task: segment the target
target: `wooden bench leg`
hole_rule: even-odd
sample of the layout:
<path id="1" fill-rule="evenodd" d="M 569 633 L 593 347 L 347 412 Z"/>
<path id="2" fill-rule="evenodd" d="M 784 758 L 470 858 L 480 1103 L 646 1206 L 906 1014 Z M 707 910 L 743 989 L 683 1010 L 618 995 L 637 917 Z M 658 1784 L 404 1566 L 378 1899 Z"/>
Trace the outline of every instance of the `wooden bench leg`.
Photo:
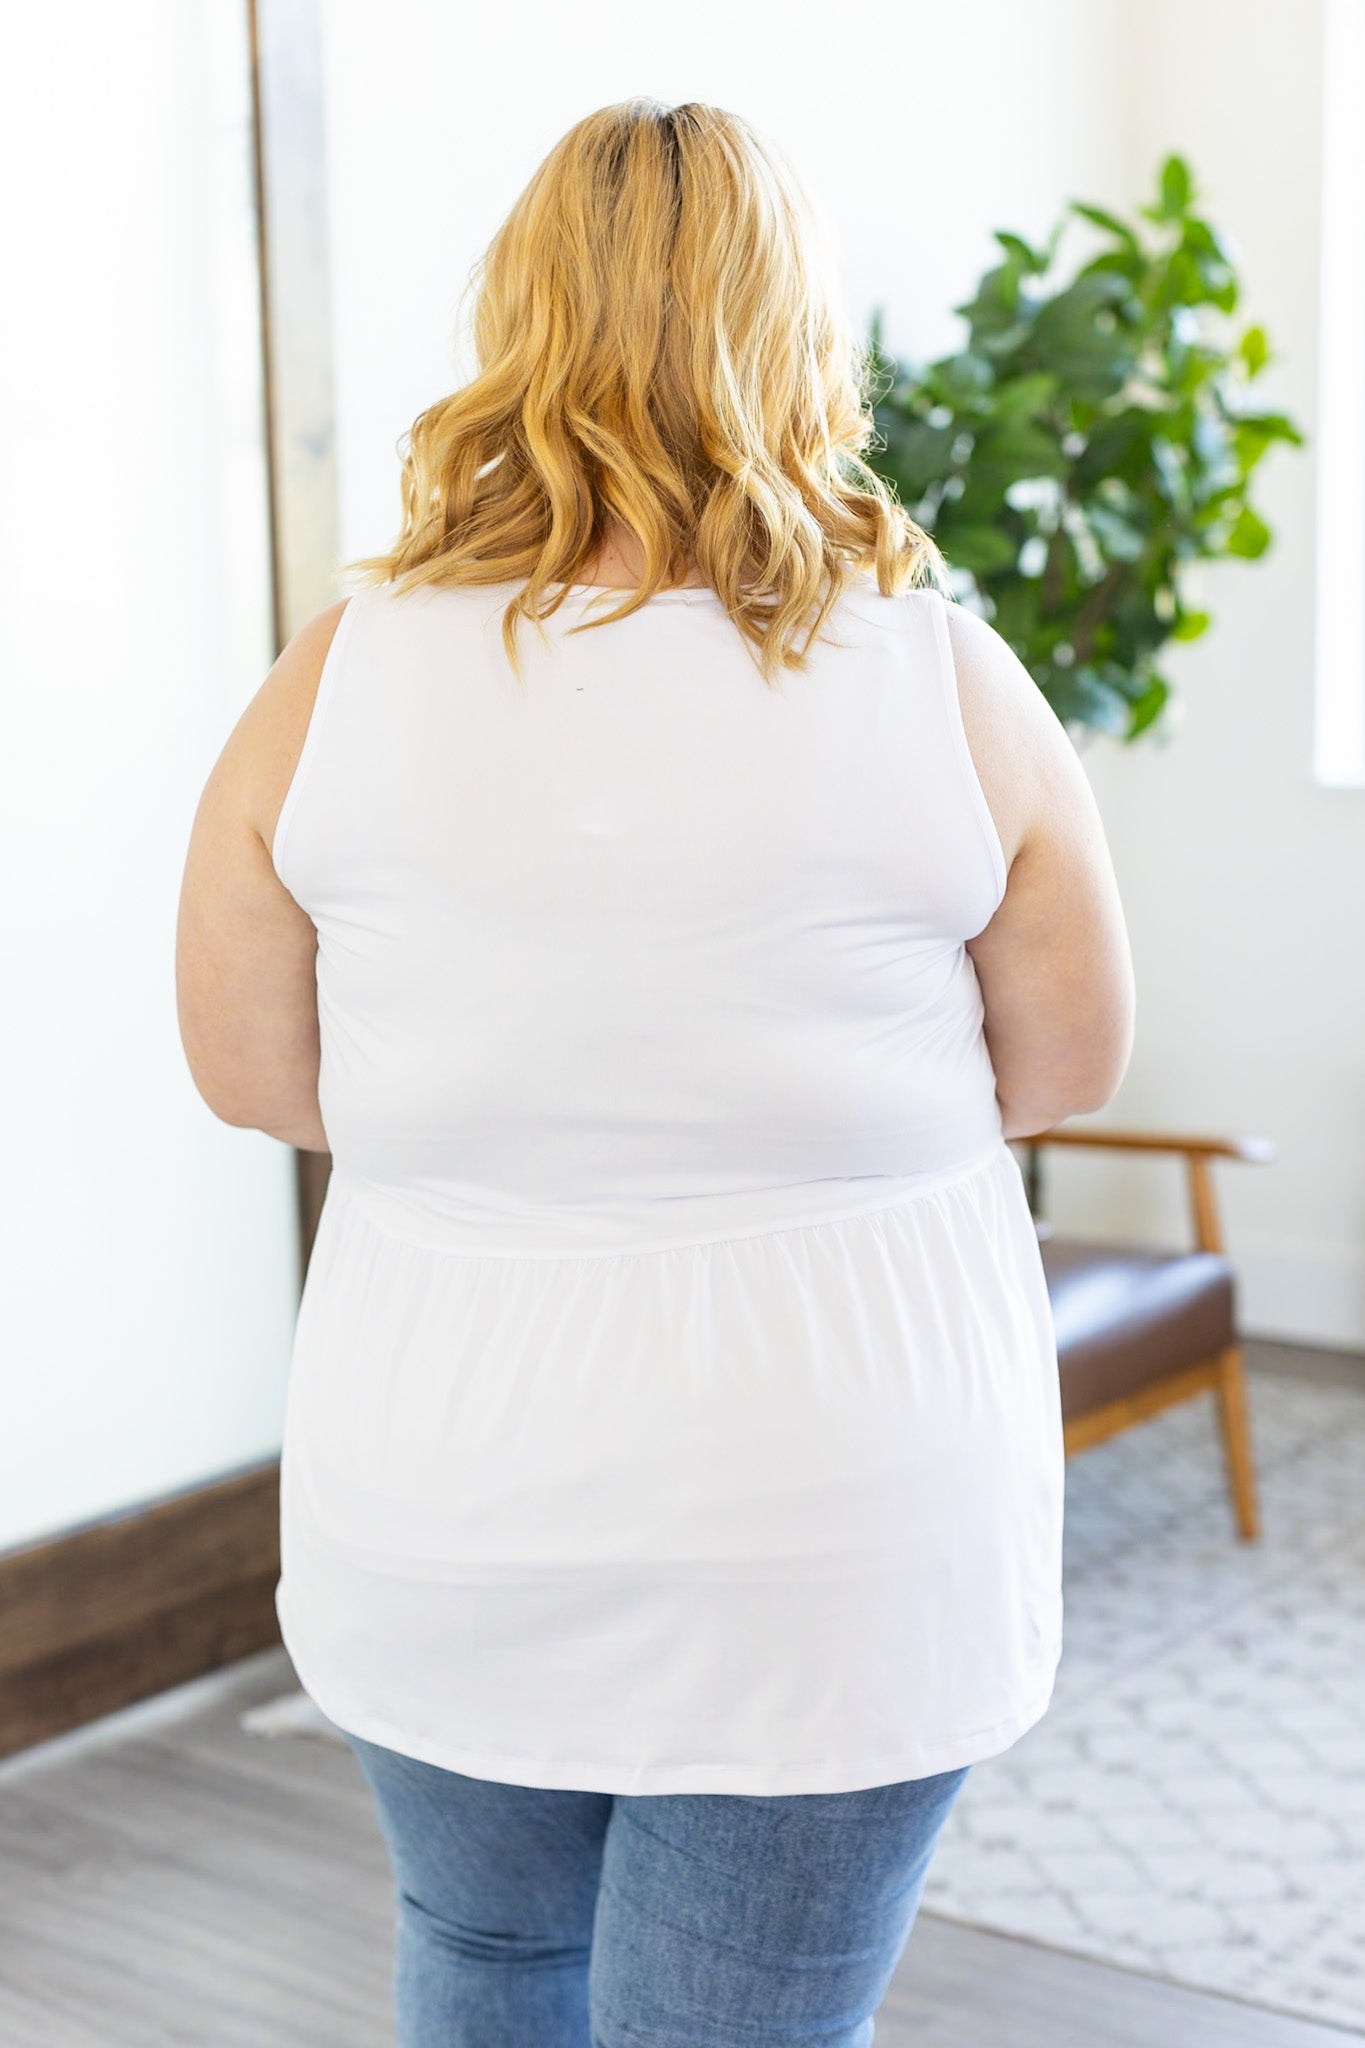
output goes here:
<path id="1" fill-rule="evenodd" d="M 1243 1359 L 1240 1348 L 1232 1347 L 1220 1353 L 1218 1360 L 1217 1402 L 1228 1477 L 1239 1537 L 1252 1541 L 1260 1534 L 1256 1484 L 1248 1420 Z"/>

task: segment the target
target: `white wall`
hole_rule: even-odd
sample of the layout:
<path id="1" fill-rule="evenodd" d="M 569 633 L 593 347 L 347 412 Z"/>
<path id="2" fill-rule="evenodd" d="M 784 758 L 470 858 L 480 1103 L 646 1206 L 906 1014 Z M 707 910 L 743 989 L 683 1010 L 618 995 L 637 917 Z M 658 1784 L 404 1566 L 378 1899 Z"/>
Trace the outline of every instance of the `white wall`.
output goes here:
<path id="1" fill-rule="evenodd" d="M 216 754 L 270 662 L 242 11 L 234 0 L 136 0 L 118 9 L 72 0 L 60 6 L 8 10 L 0 40 L 0 241 L 7 292 L 6 373 L 0 384 L 0 664 L 4 678 L 5 1094 L 3 1185 L 3 1426 L 0 1430 L 0 1546 L 19 1544 L 268 1456 L 278 1444 L 298 1275 L 292 1156 L 272 1140 L 218 1123 L 194 1091 L 178 1038 L 173 973 L 176 906 L 193 811 Z"/>
<path id="2" fill-rule="evenodd" d="M 1277 541 L 1257 564 L 1206 565 L 1199 585 L 1216 624 L 1203 641 L 1173 651 L 1166 665 L 1184 694 L 1184 721 L 1168 747 L 1124 751 L 1104 741 L 1086 755 L 1107 823 L 1132 932 L 1139 989 L 1139 1031 L 1129 1078 L 1101 1121 L 1269 1133 L 1281 1150 L 1274 1167 L 1218 1169 L 1247 1327 L 1253 1332 L 1365 1348 L 1365 791 L 1315 786 L 1312 775 L 1313 731 L 1315 456 L 1313 447 L 1268 454 L 1257 497 Z M 1189 153 L 1213 219 L 1231 237 L 1244 281 L 1244 316 L 1262 319 L 1281 358 L 1253 388 L 1267 408 L 1289 410 L 1315 441 L 1333 429 L 1316 415 L 1321 0 L 1297 10 L 1291 35 L 1279 1 L 1142 0 L 1133 12 L 1128 119 L 1133 164 L 1140 170 L 1173 146 Z M 1053 1174 L 1057 1221 L 1098 1235 L 1118 1227 L 1158 1241 L 1177 1237 L 1185 1221 L 1175 1169 L 1058 1162 Z"/>

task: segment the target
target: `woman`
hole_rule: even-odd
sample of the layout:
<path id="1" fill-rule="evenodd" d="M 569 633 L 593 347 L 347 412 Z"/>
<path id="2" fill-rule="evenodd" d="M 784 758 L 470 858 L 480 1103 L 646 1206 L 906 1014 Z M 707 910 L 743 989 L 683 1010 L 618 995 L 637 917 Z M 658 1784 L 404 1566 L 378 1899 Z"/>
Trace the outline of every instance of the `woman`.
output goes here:
<path id="1" fill-rule="evenodd" d="M 217 1115 L 333 1158 L 300 1311 L 282 1456 L 280 1626 L 303 1686 L 347 1735 L 373 1792 L 396 1881 L 396 2020 L 402 2048 L 732 2048 L 737 2039 L 864 2044 L 915 1913 L 935 1839 L 968 1767 L 1008 1746 L 1046 1710 L 1059 1653 L 1062 1450 L 1055 1351 L 1035 1232 L 1009 1140 L 1105 1103 L 1126 1068 L 1133 1020 L 1129 950 L 1088 782 L 1060 725 L 994 628 L 945 600 L 937 551 L 867 467 L 866 367 L 830 285 L 817 222 L 782 160 L 729 112 L 636 99 L 579 122 L 543 162 L 486 254 L 476 309 L 479 374 L 416 421 L 405 456 L 403 532 L 356 592 L 296 635 L 233 733 L 204 793 L 187 862 L 178 953 L 181 1029 L 196 1083 Z"/>

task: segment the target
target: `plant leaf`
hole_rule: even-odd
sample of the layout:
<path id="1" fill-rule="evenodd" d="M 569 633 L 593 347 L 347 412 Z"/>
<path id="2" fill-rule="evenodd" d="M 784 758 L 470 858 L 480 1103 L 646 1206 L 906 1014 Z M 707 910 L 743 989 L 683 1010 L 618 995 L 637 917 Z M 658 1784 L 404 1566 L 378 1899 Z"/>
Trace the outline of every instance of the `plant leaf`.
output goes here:
<path id="1" fill-rule="evenodd" d="M 1271 537 L 1270 530 L 1255 511 L 1249 505 L 1243 504 L 1230 530 L 1225 543 L 1227 553 L 1241 558 L 1254 559 L 1263 554 L 1270 545 Z"/>
<path id="2" fill-rule="evenodd" d="M 996 418 L 1007 422 L 1031 420 L 1058 394 L 1062 384 L 1054 371 L 1039 371 L 1000 381 L 995 385 L 993 409 Z"/>
<path id="3" fill-rule="evenodd" d="M 1132 229 L 1115 215 L 1095 205 L 1072 200 L 1070 210 L 1118 237 L 1135 252 L 1139 249 L 1138 238 Z"/>
<path id="4" fill-rule="evenodd" d="M 1181 156 L 1173 154 L 1164 159 L 1160 174 L 1160 204 L 1163 217 L 1169 219 L 1178 217 L 1188 209 L 1194 196 L 1193 180 L 1187 163 Z"/>
<path id="5" fill-rule="evenodd" d="M 978 526 L 959 526 L 936 536 L 945 555 L 952 563 L 977 575 L 985 575 L 1014 566 L 1017 558 L 1017 546 L 1007 533 L 996 527 Z"/>
<path id="6" fill-rule="evenodd" d="M 931 485 L 948 475 L 952 470 L 955 444 L 960 430 L 956 425 L 934 426 L 916 419 L 908 420 L 892 412 L 880 419 L 888 446 L 876 465 L 911 499 L 918 500 Z"/>
<path id="7" fill-rule="evenodd" d="M 1277 414 L 1235 414 L 1234 446 L 1245 469 L 1250 469 L 1274 441 L 1283 440 L 1297 446 L 1304 445 L 1304 436 L 1286 416 Z"/>
<path id="8" fill-rule="evenodd" d="M 1029 273 L 1040 274 L 1047 269 L 1049 260 L 1047 254 L 1035 250 L 1021 237 L 1009 231 L 995 230 L 993 235 L 1009 255 L 1014 255 Z"/>
<path id="9" fill-rule="evenodd" d="M 937 384 L 950 404 L 958 397 L 972 398 L 990 389 L 996 380 L 994 367 L 987 357 L 969 350 L 943 360 L 933 366 Z"/>
<path id="10" fill-rule="evenodd" d="M 1125 739 L 1130 742 L 1138 737 L 1156 722 L 1170 698 L 1170 686 L 1159 676 L 1152 672 L 1142 693 L 1130 703 L 1130 720 Z"/>
<path id="11" fill-rule="evenodd" d="M 1238 353 L 1245 366 L 1247 377 L 1252 378 L 1259 374 L 1269 361 L 1270 353 L 1265 330 L 1257 324 L 1246 329 L 1238 345 Z"/>

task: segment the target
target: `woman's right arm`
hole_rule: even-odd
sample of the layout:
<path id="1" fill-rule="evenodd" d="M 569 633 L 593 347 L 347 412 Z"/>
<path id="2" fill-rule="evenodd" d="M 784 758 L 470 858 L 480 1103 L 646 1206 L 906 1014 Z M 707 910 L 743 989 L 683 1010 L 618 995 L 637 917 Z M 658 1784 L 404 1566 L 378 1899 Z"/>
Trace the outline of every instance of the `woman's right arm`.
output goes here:
<path id="1" fill-rule="evenodd" d="M 1004 638 L 976 614 L 950 603 L 947 612 L 966 736 L 985 796 L 1000 835 L 1008 873 L 1005 895 L 990 923 L 968 943 L 985 1004 L 985 1028 L 1007 1138 L 1023 1138 L 1073 1115 L 1100 1109 L 1114 1096 L 1128 1066 L 1133 1040 L 1135 999 L 1129 940 L 1107 843 L 1090 784 L 1067 732 Z"/>

